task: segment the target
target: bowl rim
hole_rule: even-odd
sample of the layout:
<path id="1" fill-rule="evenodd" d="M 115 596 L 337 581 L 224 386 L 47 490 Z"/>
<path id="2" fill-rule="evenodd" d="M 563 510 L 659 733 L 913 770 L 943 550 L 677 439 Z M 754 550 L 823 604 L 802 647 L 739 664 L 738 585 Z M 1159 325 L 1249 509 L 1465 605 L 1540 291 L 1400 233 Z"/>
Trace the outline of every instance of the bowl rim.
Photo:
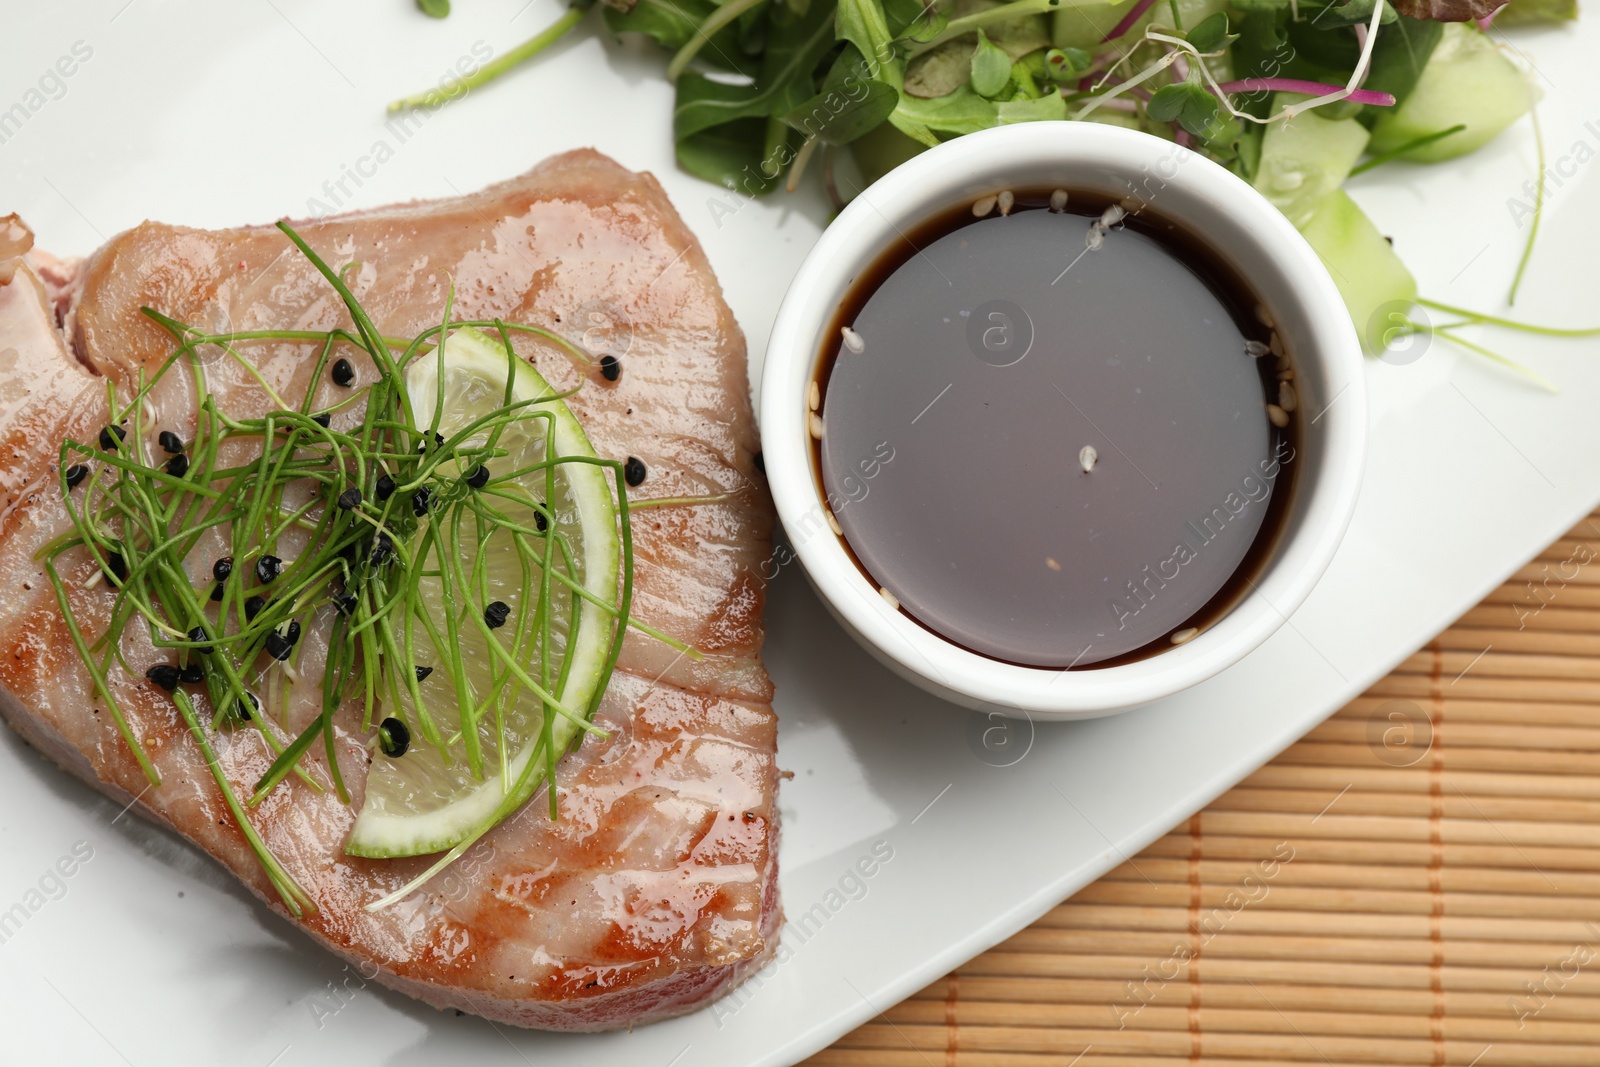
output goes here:
<path id="1" fill-rule="evenodd" d="M 1181 145 L 1126 128 L 1090 122 L 1031 122 L 977 131 L 918 154 L 860 193 L 826 229 L 792 281 L 773 324 L 763 369 L 760 409 L 764 464 L 777 512 L 805 573 L 829 609 L 869 651 L 906 678 L 941 697 L 975 708 L 1042 719 L 1068 719 L 1110 714 L 1174 694 L 1223 671 L 1266 641 L 1306 599 L 1330 563 L 1354 513 L 1365 457 L 1367 411 L 1362 349 L 1341 295 L 1320 259 L 1285 216 L 1237 175 Z M 824 522 L 826 505 L 813 477 L 805 396 L 820 350 L 820 332 L 836 311 L 833 298 L 915 221 L 984 187 L 1004 187 L 998 172 L 1051 166 L 1099 167 L 1133 177 L 1170 163 L 1169 184 L 1180 184 L 1241 233 L 1248 233 L 1305 320 L 1312 340 L 1296 357 L 1319 369 L 1332 400 L 1311 422 L 1320 421 L 1316 484 L 1296 486 L 1309 497 L 1295 527 L 1287 530 L 1260 580 L 1228 614 L 1191 641 L 1129 663 L 1078 671 L 1005 664 L 950 642 L 889 605 L 869 583 Z"/>

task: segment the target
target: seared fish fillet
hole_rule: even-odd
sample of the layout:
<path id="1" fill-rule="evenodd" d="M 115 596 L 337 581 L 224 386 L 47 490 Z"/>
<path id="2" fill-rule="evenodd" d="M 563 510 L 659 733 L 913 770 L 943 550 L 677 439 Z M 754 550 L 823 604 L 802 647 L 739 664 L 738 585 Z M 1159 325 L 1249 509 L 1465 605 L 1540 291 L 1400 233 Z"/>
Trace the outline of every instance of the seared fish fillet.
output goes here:
<path id="1" fill-rule="evenodd" d="M 453 277 L 457 317 L 540 325 L 621 363 L 617 382 L 526 336 L 516 344 L 558 388 L 582 387 L 568 402 L 602 457 L 642 459 L 648 473 L 634 498 L 720 496 L 718 503 L 639 510 L 633 521 L 636 555 L 634 617 L 705 652 L 701 661 L 631 633 L 596 719 L 610 736 L 589 738 L 558 767 L 559 821 L 541 794 L 420 891 L 376 914 L 362 907 L 404 885 L 433 859 L 364 860 L 343 853 L 371 758 L 350 705 L 339 709 L 337 753 L 353 804 L 289 778 L 251 812 L 252 823 L 317 906 L 298 926 L 387 985 L 432 1004 L 523 1026 L 562 1030 L 609 1030 L 686 1012 L 726 991 L 774 953 L 778 926 L 775 742 L 771 683 L 762 665 L 762 562 L 769 555 L 770 505 L 758 478 L 742 337 L 702 251 L 655 182 L 589 150 L 550 159 L 527 174 L 470 196 L 296 224 L 311 246 L 345 275 L 384 335 L 410 337 L 439 322 Z M 273 226 L 208 232 L 148 222 L 118 236 L 79 265 L 29 251 L 33 237 L 16 218 L 0 219 L 0 581 L 0 708 L 16 731 L 70 772 L 203 847 L 273 908 L 288 915 L 231 817 L 169 694 L 117 671 L 116 694 L 163 780 L 151 789 L 80 664 L 36 550 L 69 527 L 56 475 L 61 440 L 93 441 L 108 417 L 104 377 L 128 390 L 139 368 L 154 369 L 174 345 L 169 335 L 139 312 L 146 305 L 204 330 L 329 329 L 350 323 L 338 296 Z M 104 630 L 113 595 L 85 554 L 60 557 L 76 617 L 93 637 Z M 305 394 L 316 349 L 290 342 L 240 347 L 285 397 Z M 309 624 L 288 724 L 291 734 L 318 714 L 327 619 Z M 232 730 L 219 756 L 233 786 L 246 796 L 272 759 L 258 732 Z M 187 375 L 171 374 L 153 394 L 151 428 L 193 434 L 195 401 Z M 244 370 L 220 359 L 207 373 L 230 413 L 260 414 L 272 405 Z M 131 664 L 153 656 L 147 632 L 135 624 L 121 638 Z M 320 741 L 307 760 L 326 776 Z M 198 585 L 208 561 L 189 559 Z"/>

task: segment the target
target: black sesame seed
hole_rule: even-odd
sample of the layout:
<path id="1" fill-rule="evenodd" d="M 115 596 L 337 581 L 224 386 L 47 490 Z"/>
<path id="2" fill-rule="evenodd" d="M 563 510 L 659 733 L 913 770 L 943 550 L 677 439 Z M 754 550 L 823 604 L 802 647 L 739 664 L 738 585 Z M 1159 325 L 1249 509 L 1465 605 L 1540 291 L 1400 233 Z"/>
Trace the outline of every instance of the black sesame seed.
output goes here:
<path id="1" fill-rule="evenodd" d="M 423 486 L 413 494 L 411 502 L 414 515 L 419 518 L 428 513 L 431 501 L 431 489 L 427 486 Z"/>
<path id="2" fill-rule="evenodd" d="M 177 668 L 169 664 L 159 664 L 148 669 L 145 676 L 151 682 L 160 688 L 169 692 L 175 690 L 181 677 L 180 672 Z"/>
<path id="3" fill-rule="evenodd" d="M 311 420 L 318 425 L 324 428 L 329 428 L 331 421 L 331 415 L 327 412 L 321 412 L 311 416 Z"/>
<path id="4" fill-rule="evenodd" d="M 545 532 L 548 526 L 548 519 L 543 511 L 535 511 L 535 522 L 537 531 L 541 533 Z M 548 509 L 548 505 L 542 503 L 540 507 Z"/>
<path id="5" fill-rule="evenodd" d="M 213 586 L 210 596 L 211 602 L 219 602 L 223 599 L 224 591 L 224 586 L 220 583 Z"/>
<path id="6" fill-rule="evenodd" d="M 184 684 L 198 684 L 204 680 L 204 672 L 201 666 L 197 663 L 186 666 L 180 673 L 180 681 Z"/>
<path id="7" fill-rule="evenodd" d="M 615 382 L 620 376 L 621 368 L 620 363 L 614 355 L 607 354 L 600 357 L 599 366 L 603 378 L 608 381 Z"/>
<path id="8" fill-rule="evenodd" d="M 114 551 L 106 553 L 106 569 L 119 583 L 125 581 L 127 576 L 127 569 L 125 559 L 120 553 Z"/>
<path id="9" fill-rule="evenodd" d="M 355 382 L 355 374 L 353 366 L 348 359 L 338 358 L 332 366 L 331 375 L 333 382 L 342 387 L 349 387 Z"/>
<path id="10" fill-rule="evenodd" d="M 353 510 L 362 503 L 362 493 L 358 487 L 350 487 L 341 494 L 337 501 L 337 506 L 341 509 L 348 511 Z"/>
<path id="11" fill-rule="evenodd" d="M 637 487 L 644 481 L 647 475 L 647 469 L 644 463 L 637 457 L 629 455 L 624 466 L 624 474 L 626 483 L 630 487 Z"/>
<path id="12" fill-rule="evenodd" d="M 101 450 L 109 452 L 116 450 L 120 442 L 126 438 L 126 429 L 118 425 L 109 425 L 100 431 L 98 440 Z"/>
<path id="13" fill-rule="evenodd" d="M 376 565 L 381 565 L 389 561 L 393 555 L 393 540 L 388 534 L 380 532 L 374 539 L 371 555 L 371 562 Z"/>
<path id="14" fill-rule="evenodd" d="M 277 632 L 269 632 L 265 640 L 264 647 L 268 655 L 279 661 L 286 661 L 291 653 L 292 646 L 288 640 Z"/>
<path id="15" fill-rule="evenodd" d="M 224 556 L 215 561 L 212 568 L 212 573 L 215 580 L 224 583 L 231 574 L 234 562 L 231 556 Z"/>
<path id="16" fill-rule="evenodd" d="M 197 626 L 186 633 L 187 640 L 198 645 L 192 650 L 202 654 L 210 654 L 214 652 L 214 647 L 210 645 L 199 645 L 197 643 L 207 640 L 208 636 L 203 626 Z"/>
<path id="17" fill-rule="evenodd" d="M 491 474 L 486 466 L 479 464 L 465 478 L 466 483 L 473 489 L 482 489 L 487 483 Z"/>
<path id="18" fill-rule="evenodd" d="M 498 600 L 491 603 L 484 609 L 483 616 L 486 623 L 492 629 L 497 629 L 504 625 L 510 614 L 510 607 L 503 602 Z"/>
<path id="19" fill-rule="evenodd" d="M 179 454 L 172 457 L 165 465 L 166 472 L 173 477 L 182 478 L 187 472 L 189 468 L 189 458 L 185 455 Z"/>
<path id="20" fill-rule="evenodd" d="M 74 464 L 65 473 L 65 480 L 68 490 L 73 489 L 85 479 L 89 472 L 89 468 L 82 464 Z"/>
<path id="21" fill-rule="evenodd" d="M 436 447 L 442 448 L 445 443 L 445 439 L 441 433 L 435 432 L 434 437 Z M 425 438 L 418 443 L 417 451 L 419 454 L 427 451 L 427 442 Z"/>
<path id="22" fill-rule="evenodd" d="M 764 459 L 764 452 L 758 451 L 754 454 L 753 461 L 755 466 L 758 471 L 765 475 L 766 471 Z"/>
<path id="23" fill-rule="evenodd" d="M 433 673 L 434 667 L 418 665 L 414 667 L 416 681 L 420 683 Z"/>
<path id="24" fill-rule="evenodd" d="M 357 607 L 357 598 L 351 593 L 342 593 L 333 597 L 332 602 L 339 614 L 346 616 L 353 615 Z"/>
<path id="25" fill-rule="evenodd" d="M 410 737 L 409 730 L 401 720 L 390 717 L 383 720 L 379 727 L 378 738 L 381 750 L 391 758 L 398 758 L 404 755 L 409 746 Z"/>
<path id="26" fill-rule="evenodd" d="M 171 430 L 163 430 L 158 437 L 158 443 L 163 450 L 169 454 L 178 454 L 184 450 L 184 444 L 181 438 Z"/>
<path id="27" fill-rule="evenodd" d="M 374 494 L 377 501 L 384 502 L 395 492 L 396 484 L 393 478 L 385 472 L 376 480 Z"/>
<path id="28" fill-rule="evenodd" d="M 288 624 L 284 632 L 285 639 L 292 645 L 296 643 L 301 635 L 302 630 L 301 625 L 297 620 L 291 619 Z"/>
<path id="29" fill-rule="evenodd" d="M 253 718 L 253 712 L 259 712 L 260 706 L 260 701 L 253 693 L 247 692 L 243 695 L 248 702 L 248 707 L 244 701 L 238 701 L 233 705 L 235 713 L 241 720 L 248 721 Z"/>
<path id="30" fill-rule="evenodd" d="M 260 584 L 267 584 L 272 582 L 280 575 L 282 568 L 282 559 L 270 554 L 265 554 L 257 559 L 255 566 L 255 574 Z"/>
<path id="31" fill-rule="evenodd" d="M 244 604 L 244 610 L 247 621 L 252 621 L 266 605 L 266 599 L 258 595 L 247 598 Z"/>

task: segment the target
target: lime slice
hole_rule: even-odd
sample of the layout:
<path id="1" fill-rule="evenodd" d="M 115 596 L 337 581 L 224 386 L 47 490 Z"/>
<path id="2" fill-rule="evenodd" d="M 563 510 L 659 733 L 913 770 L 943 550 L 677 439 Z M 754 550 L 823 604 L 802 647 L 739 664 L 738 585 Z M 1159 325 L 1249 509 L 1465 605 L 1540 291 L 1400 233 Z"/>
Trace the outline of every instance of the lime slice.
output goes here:
<path id="1" fill-rule="evenodd" d="M 448 669 L 437 669 L 418 688 L 446 743 L 443 750 L 420 737 L 416 710 L 402 701 L 413 741 L 398 759 L 376 754 L 367 779 L 365 800 L 345 848 L 348 854 L 382 858 L 443 852 L 482 832 L 526 801 L 545 777 L 544 702 L 493 653 L 479 621 L 485 606 L 497 600 L 510 609 L 494 636 L 526 674 L 578 715 L 585 715 L 608 678 L 616 618 L 600 605 L 618 602 L 620 529 L 605 466 L 569 461 L 492 484 L 483 499 L 527 531 L 546 523 L 534 503 L 547 503 L 570 552 L 563 558 L 558 549 L 554 564 L 601 603 L 578 597 L 552 577 L 544 604 L 550 623 L 546 638 L 538 610 L 545 537 L 523 536 L 539 555 L 530 564 L 505 526 L 490 527 L 480 549 L 477 521 L 465 514 L 454 532 L 444 508 L 431 511 L 411 543 L 416 550 L 430 522 L 451 551 L 430 553 L 421 564 L 420 601 L 434 632 L 462 661 L 459 685 Z M 442 391 L 438 431 L 448 438 L 503 406 L 511 373 L 511 404 L 552 396 L 555 392 L 526 360 L 509 358 L 500 342 L 472 328 L 454 331 L 439 349 L 417 357 L 405 372 L 417 427 L 429 426 Z M 497 479 L 545 461 L 547 441 L 558 457 L 596 457 L 581 426 L 561 399 L 550 399 L 519 410 L 528 416 L 504 424 L 495 446 L 510 453 L 488 464 Z M 472 773 L 462 732 L 464 701 L 478 708 L 476 736 L 482 753 L 481 777 Z M 433 666 L 451 662 L 421 621 L 413 625 L 418 665 Z M 564 752 L 581 727 L 556 710 L 549 731 L 556 754 Z M 443 580 L 427 574 L 442 564 L 455 566 L 456 618 L 448 621 Z M 482 446 L 487 435 L 480 433 L 467 443 Z M 446 478 L 469 472 L 445 469 Z"/>

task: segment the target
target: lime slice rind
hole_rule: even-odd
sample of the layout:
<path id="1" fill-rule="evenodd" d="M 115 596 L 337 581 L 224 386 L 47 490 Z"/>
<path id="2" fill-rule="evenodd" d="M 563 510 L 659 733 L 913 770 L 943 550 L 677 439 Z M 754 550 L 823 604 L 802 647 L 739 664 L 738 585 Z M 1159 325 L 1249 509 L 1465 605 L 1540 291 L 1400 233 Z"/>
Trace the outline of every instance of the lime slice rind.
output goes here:
<path id="1" fill-rule="evenodd" d="M 577 599 L 575 640 L 567 641 L 574 596 L 559 582 L 551 580 L 552 660 L 549 676 L 560 704 L 580 715 L 589 715 L 609 675 L 617 620 L 602 604 L 616 605 L 620 564 L 619 526 L 607 468 L 594 461 L 598 458 L 576 418 L 537 371 L 523 359 L 508 359 L 504 345 L 476 329 L 457 329 L 442 343 L 445 402 L 439 428 L 446 436 L 501 407 L 512 374 L 511 402 L 540 401 L 520 409 L 529 416 L 510 423 L 498 443 L 513 454 L 495 464 L 515 470 L 541 458 L 547 436 L 558 457 L 579 460 L 554 465 L 556 529 L 571 545 L 572 578 L 601 603 Z M 368 777 L 365 800 L 345 848 L 349 854 L 383 859 L 441 852 L 475 836 L 527 800 L 544 780 L 543 701 L 525 688 L 502 709 L 507 751 L 502 778 L 498 722 L 493 705 L 482 710 L 477 724 L 485 777 L 471 776 L 460 740 L 443 751 L 419 741 L 399 760 L 376 756 Z M 475 610 L 490 596 L 513 605 L 513 623 L 495 632 L 506 648 L 513 647 L 517 620 L 534 605 L 521 603 L 522 563 L 508 532 L 492 532 L 483 555 L 482 577 L 470 600 Z M 476 622 L 457 601 L 458 654 L 469 699 L 482 703 L 504 675 Z M 405 373 L 414 418 L 422 429 L 432 422 L 441 383 L 439 349 L 414 358 Z M 439 670 L 427 681 L 424 701 L 446 737 L 458 732 L 461 718 L 453 674 Z M 556 753 L 564 753 L 582 727 L 556 711 L 548 731 Z M 439 581 L 424 577 L 421 600 L 434 614 L 434 629 L 446 632 Z M 471 581 L 477 560 L 475 531 L 467 521 L 459 564 Z M 541 471 L 515 482 L 533 500 L 544 501 L 552 484 Z M 542 677 L 537 631 L 517 662 L 534 680 Z M 418 653 L 445 662 L 424 627 L 417 625 L 414 640 Z"/>

